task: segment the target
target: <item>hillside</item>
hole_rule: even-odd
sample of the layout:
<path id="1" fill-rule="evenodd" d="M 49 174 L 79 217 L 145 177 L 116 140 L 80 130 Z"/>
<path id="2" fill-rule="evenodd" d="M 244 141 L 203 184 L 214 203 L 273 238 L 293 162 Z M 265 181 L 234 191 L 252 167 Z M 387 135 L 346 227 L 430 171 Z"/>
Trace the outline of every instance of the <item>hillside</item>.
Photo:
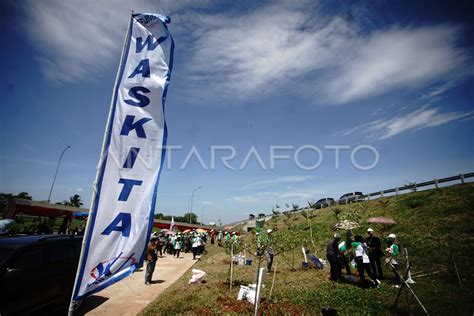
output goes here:
<path id="1" fill-rule="evenodd" d="M 417 283 L 412 287 L 431 314 L 442 315 L 472 315 L 474 308 L 474 280 L 472 271 L 474 242 L 474 184 L 465 184 L 440 189 L 418 192 L 354 204 L 332 207 L 305 213 L 278 216 L 266 224 L 278 234 L 291 234 L 307 244 L 318 257 L 325 258 L 325 247 L 333 232 L 332 226 L 341 218 L 355 219 L 362 225 L 353 233 L 364 235 L 368 227 L 367 218 L 375 216 L 392 217 L 398 223 L 388 231 L 381 226 L 371 225 L 378 236 L 392 232 L 396 233 L 401 246 L 408 248 L 414 272 L 422 276 L 415 279 Z M 275 257 L 274 268 L 277 264 L 276 282 L 272 297 L 268 298 L 272 275 L 266 278 L 262 310 L 267 314 L 318 314 L 322 307 L 329 306 L 337 309 L 340 314 L 381 314 L 385 315 L 422 314 L 422 311 L 407 290 L 403 291 L 396 308 L 391 308 L 398 290 L 384 281 L 379 289 L 363 289 L 350 284 L 339 284 L 328 281 L 329 268 L 304 270 L 300 269 L 302 258 L 300 247 Z M 183 313 L 216 314 L 252 314 L 253 306 L 246 302 L 236 300 L 238 289 L 236 285 L 230 292 L 228 283 L 229 257 L 221 247 L 208 247 L 209 253 L 193 267 L 208 272 L 207 284 L 187 285 L 191 275 L 190 270 L 143 311 L 145 315 Z M 235 266 L 234 279 L 238 285 L 253 283 L 256 266 Z M 450 260 L 453 253 L 462 281 L 461 287 Z M 243 239 L 250 244 L 255 240 L 254 233 L 249 233 Z M 401 271 L 405 269 L 405 261 L 401 259 Z M 389 269 L 384 266 L 386 276 L 391 276 Z M 425 275 L 431 272 L 436 274 Z"/>

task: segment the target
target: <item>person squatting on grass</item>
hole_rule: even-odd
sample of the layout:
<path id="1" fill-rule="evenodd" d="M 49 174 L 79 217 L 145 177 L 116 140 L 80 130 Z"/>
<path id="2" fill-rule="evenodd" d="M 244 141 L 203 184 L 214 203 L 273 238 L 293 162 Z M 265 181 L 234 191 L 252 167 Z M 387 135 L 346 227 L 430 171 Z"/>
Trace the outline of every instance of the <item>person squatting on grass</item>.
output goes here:
<path id="1" fill-rule="evenodd" d="M 386 262 L 391 266 L 394 276 L 393 283 L 397 286 L 402 283 L 401 282 L 398 271 L 398 263 L 396 259 L 400 253 L 398 244 L 396 242 L 396 235 L 392 233 L 388 235 L 389 246 L 386 250 L 387 253 L 389 257 L 387 258 Z"/>
<path id="2" fill-rule="evenodd" d="M 346 273 L 348 276 L 352 275 L 349 263 L 349 261 L 346 254 L 347 252 L 347 245 L 345 241 L 343 241 L 338 244 L 339 255 L 338 259 L 339 263 L 339 267 L 342 271 L 342 268 L 345 268 L 346 272 Z"/>
<path id="3" fill-rule="evenodd" d="M 147 262 L 145 274 L 145 283 L 146 285 L 150 285 L 152 280 L 152 276 L 155 269 L 157 258 L 156 249 L 157 251 L 157 242 L 156 238 L 152 238 L 149 243 L 147 248 L 146 257 Z"/>

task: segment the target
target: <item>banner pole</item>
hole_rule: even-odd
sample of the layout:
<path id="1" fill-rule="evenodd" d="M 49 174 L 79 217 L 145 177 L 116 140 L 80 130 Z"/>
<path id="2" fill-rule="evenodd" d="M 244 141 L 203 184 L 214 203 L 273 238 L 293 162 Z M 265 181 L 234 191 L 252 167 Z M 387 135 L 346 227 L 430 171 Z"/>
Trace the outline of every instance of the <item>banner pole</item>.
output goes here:
<path id="1" fill-rule="evenodd" d="M 87 239 L 91 224 L 92 213 L 95 208 L 95 202 L 97 191 L 97 186 L 101 171 L 101 168 L 99 167 L 96 174 L 96 177 L 93 184 L 93 188 L 91 206 L 89 210 L 89 214 L 86 225 L 83 239 L 82 244 L 78 267 L 76 272 L 76 276 L 74 284 L 68 311 L 68 316 L 73 316 L 75 308 L 76 303 L 73 299 L 76 286 L 78 281 L 79 273 L 83 259 L 84 253 L 84 247 L 87 242 Z M 129 34 L 131 30 L 133 15 L 133 11 L 131 11 L 130 16 L 130 21 L 128 24 L 127 30 L 122 50 L 122 52 L 118 69 L 114 85 L 113 90 L 112 96 L 118 87 L 118 83 L 120 74 L 120 71 L 123 66 L 124 59 L 128 44 Z M 100 167 L 106 158 L 105 148 L 106 144 L 107 137 L 109 132 L 109 128 L 112 123 L 111 121 L 112 115 L 112 111 L 114 103 L 114 98 L 112 97 L 111 101 L 109 109 L 108 117 L 104 134 L 99 165 Z"/>

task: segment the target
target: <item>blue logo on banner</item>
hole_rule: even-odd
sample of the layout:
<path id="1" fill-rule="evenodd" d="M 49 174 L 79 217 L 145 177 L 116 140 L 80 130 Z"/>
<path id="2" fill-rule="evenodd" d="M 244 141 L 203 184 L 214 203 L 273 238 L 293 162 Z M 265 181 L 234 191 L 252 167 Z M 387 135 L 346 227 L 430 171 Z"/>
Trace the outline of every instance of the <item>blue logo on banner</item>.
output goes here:
<path id="1" fill-rule="evenodd" d="M 121 271 L 126 265 L 129 266 L 133 265 L 137 263 L 137 258 L 133 257 L 134 253 L 133 253 L 128 257 L 122 256 L 123 252 L 121 252 L 118 256 L 101 262 L 95 267 L 90 271 L 90 276 L 95 280 L 87 285 L 88 286 L 97 285 L 105 281 L 111 277 L 117 272 Z"/>

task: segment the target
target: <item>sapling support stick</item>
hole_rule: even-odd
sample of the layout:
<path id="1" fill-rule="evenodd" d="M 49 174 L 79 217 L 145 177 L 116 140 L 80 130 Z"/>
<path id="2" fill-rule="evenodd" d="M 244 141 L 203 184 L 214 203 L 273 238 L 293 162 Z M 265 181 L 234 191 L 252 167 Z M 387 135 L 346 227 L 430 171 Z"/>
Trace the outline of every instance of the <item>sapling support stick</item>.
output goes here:
<path id="1" fill-rule="evenodd" d="M 274 286 L 276 275 L 277 268 L 278 262 L 275 262 L 275 267 L 273 273 L 272 284 L 270 289 L 269 298 L 270 299 L 271 299 L 274 287 Z"/>

